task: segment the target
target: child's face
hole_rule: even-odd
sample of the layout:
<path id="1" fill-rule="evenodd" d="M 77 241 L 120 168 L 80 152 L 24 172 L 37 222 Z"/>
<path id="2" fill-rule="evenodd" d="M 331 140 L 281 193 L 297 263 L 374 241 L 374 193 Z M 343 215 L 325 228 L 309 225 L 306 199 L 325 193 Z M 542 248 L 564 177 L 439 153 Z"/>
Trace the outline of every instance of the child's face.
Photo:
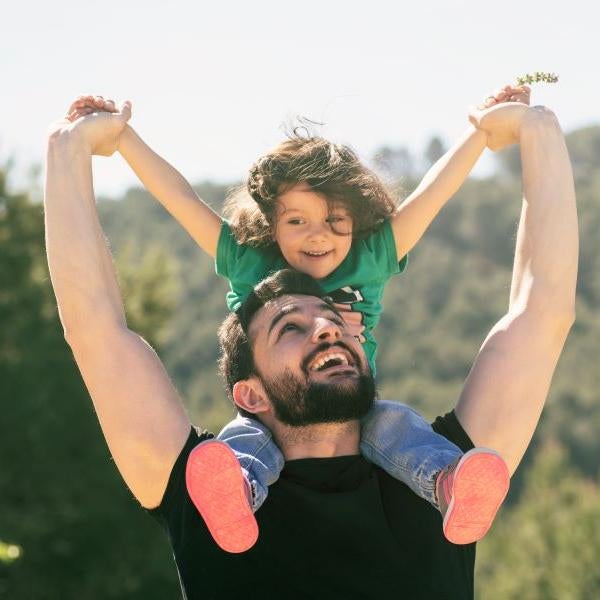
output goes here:
<path id="1" fill-rule="evenodd" d="M 349 252 L 352 242 L 352 219 L 346 208 L 342 205 L 330 207 L 324 198 L 312 190 L 308 184 L 301 182 L 278 197 L 274 237 L 284 257 L 290 266 L 317 279 L 325 278 L 340 265 Z M 340 235 L 334 232 L 346 234 Z"/>

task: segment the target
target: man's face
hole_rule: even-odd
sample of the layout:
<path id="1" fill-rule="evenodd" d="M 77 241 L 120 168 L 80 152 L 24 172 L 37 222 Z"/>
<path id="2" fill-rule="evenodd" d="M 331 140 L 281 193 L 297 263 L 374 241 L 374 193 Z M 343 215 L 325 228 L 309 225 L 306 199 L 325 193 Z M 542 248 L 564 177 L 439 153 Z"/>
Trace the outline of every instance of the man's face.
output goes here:
<path id="1" fill-rule="evenodd" d="M 251 322 L 249 332 L 253 347 L 255 363 L 259 377 L 273 407 L 276 418 L 286 425 L 299 426 L 321 423 L 343 422 L 362 418 L 371 407 L 375 396 L 375 385 L 361 345 L 348 331 L 342 318 L 322 300 L 314 296 L 290 295 L 275 299 L 260 309 Z"/>

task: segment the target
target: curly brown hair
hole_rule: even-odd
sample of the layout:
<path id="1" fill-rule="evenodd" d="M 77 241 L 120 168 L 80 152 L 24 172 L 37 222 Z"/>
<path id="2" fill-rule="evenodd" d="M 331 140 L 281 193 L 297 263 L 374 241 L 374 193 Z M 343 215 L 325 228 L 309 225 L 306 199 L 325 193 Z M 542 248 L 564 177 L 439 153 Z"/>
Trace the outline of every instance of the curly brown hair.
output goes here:
<path id="1" fill-rule="evenodd" d="M 360 239 L 377 230 L 395 212 L 396 204 L 390 192 L 376 174 L 362 164 L 353 150 L 345 145 L 333 143 L 321 137 L 312 135 L 304 136 L 296 129 L 281 143 L 270 152 L 263 156 L 251 167 L 246 185 L 233 190 L 225 203 L 225 212 L 238 243 L 259 247 L 273 243 L 273 231 L 276 224 L 277 197 L 299 183 L 306 183 L 316 192 L 322 195 L 328 203 L 331 211 L 334 205 L 343 205 L 353 218 L 353 239 Z"/>

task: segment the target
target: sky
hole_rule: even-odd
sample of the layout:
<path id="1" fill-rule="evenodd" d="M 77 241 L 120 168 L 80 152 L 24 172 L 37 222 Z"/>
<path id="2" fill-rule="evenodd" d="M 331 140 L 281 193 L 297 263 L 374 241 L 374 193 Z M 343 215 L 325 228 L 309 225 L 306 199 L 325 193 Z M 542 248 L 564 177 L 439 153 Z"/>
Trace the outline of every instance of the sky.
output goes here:
<path id="1" fill-rule="evenodd" d="M 75 95 L 91 92 L 134 102 L 131 125 L 158 152 L 194 183 L 207 179 L 230 182 L 242 179 L 251 163 L 283 138 L 281 124 L 299 114 L 325 123 L 320 133 L 333 140 L 348 143 L 367 161 L 380 145 L 405 146 L 420 155 L 432 135 L 440 135 L 448 146 L 466 129 L 468 107 L 524 72 L 549 71 L 559 74 L 559 84 L 535 86 L 532 98 L 534 104 L 546 104 L 554 110 L 566 131 L 600 122 L 600 86 L 596 61 L 600 54 L 598 27 L 600 8 L 587 0 L 548 2 L 506 0 L 498 4 L 462 0 L 417 2 L 312 0 L 297 2 L 267 0 L 206 2 L 195 0 L 124 0 L 119 4 L 64 0 L 48 2 L 22 0 L 2 7 L 3 32 L 0 38 L 0 165 L 12 157 L 15 162 L 11 180 L 14 187 L 25 186 L 31 165 L 44 163 L 47 124 L 61 116 Z M 94 159 L 95 188 L 98 194 L 117 195 L 138 182 L 121 157 Z M 494 162 L 486 156 L 475 174 L 485 174 Z"/>

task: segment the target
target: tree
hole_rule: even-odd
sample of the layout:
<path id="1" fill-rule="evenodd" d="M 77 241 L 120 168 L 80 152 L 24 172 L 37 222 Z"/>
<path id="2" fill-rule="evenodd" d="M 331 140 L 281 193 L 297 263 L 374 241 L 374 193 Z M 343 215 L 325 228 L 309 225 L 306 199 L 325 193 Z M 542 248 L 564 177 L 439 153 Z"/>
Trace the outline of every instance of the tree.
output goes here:
<path id="1" fill-rule="evenodd" d="M 600 554 L 600 488 L 597 481 L 585 479 L 569 463 L 564 449 L 554 441 L 539 447 L 534 462 L 527 475 L 525 488 L 517 506 L 500 514 L 492 532 L 479 546 L 477 586 L 480 598 L 487 600 L 584 600 L 596 598 L 600 589 L 600 572 L 597 567 Z"/>
<path id="2" fill-rule="evenodd" d="M 441 138 L 437 136 L 435 136 L 430 139 L 425 151 L 424 156 L 426 160 L 427 169 L 440 159 L 445 153 L 446 149 Z"/>
<path id="3" fill-rule="evenodd" d="M 386 146 L 381 146 L 375 153 L 373 159 L 376 171 L 390 181 L 395 182 L 403 178 L 414 178 L 416 171 L 414 158 L 408 149 L 403 146 L 394 147 Z"/>
<path id="4" fill-rule="evenodd" d="M 87 393 L 63 336 L 45 262 L 42 206 L 30 203 L 25 195 L 11 195 L 6 189 L 4 173 L 0 173 L 0 355 L 0 377 L 3 403 L 0 436 L 2 447 L 0 537 L 11 542 L 11 547 L 0 547 L 0 596 L 11 598 L 163 598 L 174 596 L 177 587 L 174 567 L 161 532 L 131 499 L 110 458 Z M 174 301 L 156 291 L 169 283 L 159 256 L 141 260 L 142 269 L 137 269 L 138 288 L 131 287 L 127 299 L 128 311 L 134 315 L 138 327 L 157 340 Z M 141 289 L 145 298 L 137 299 Z"/>

